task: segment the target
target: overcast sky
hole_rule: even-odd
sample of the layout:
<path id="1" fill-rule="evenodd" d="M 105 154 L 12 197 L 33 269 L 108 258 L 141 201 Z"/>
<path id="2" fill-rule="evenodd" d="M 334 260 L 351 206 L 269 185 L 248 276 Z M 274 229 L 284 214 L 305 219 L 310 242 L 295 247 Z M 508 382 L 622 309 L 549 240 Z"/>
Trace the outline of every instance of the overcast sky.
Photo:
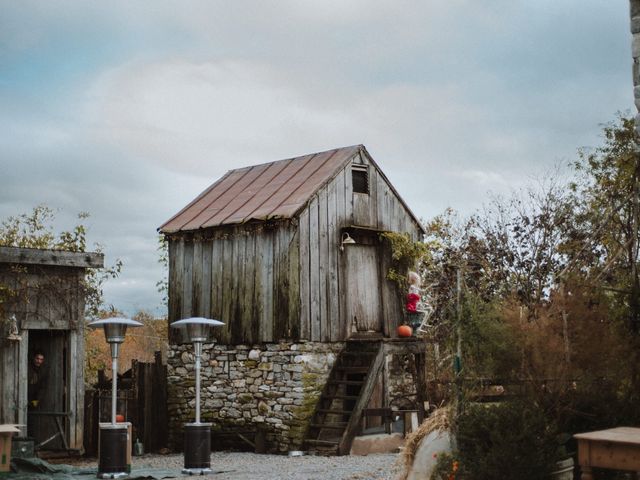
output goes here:
<path id="1" fill-rule="evenodd" d="M 40 203 L 58 209 L 58 228 L 70 228 L 78 211 L 89 211 L 89 241 L 103 244 L 109 265 L 118 257 L 125 263 L 121 276 L 106 286 L 106 301 L 131 315 L 140 309 L 163 314 L 155 285 L 163 273 L 157 263 L 157 227 L 229 169 L 362 142 L 416 214 L 426 219 L 450 207 L 468 214 L 488 198 L 487 192 L 508 192 L 557 164 L 572 160 L 578 147 L 599 145 L 600 125 L 633 108 L 628 0 L 405 0 L 157 1 L 0 1 L 0 219 L 29 211 Z"/>

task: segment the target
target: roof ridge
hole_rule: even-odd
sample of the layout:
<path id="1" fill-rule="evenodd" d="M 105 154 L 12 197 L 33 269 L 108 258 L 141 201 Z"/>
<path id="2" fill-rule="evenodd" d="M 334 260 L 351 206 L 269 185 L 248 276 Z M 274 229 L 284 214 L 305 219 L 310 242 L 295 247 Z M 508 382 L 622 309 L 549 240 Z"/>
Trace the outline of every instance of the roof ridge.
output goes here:
<path id="1" fill-rule="evenodd" d="M 299 155 L 271 161 L 261 163 L 229 170 L 229 172 L 261 166 L 271 164 L 282 162 L 290 160 L 294 160 L 309 156 L 313 156 L 322 154 L 334 151 L 344 150 L 356 147 L 358 148 L 365 146 L 362 144 L 354 144 L 341 147 L 331 148 L 322 151 L 306 153 Z"/>

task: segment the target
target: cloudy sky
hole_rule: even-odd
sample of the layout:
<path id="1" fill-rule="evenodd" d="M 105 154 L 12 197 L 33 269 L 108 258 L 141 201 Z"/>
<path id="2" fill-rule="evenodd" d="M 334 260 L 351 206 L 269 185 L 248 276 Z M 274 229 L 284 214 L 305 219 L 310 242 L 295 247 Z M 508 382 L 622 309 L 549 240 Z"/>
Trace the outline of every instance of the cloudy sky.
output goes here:
<path id="1" fill-rule="evenodd" d="M 162 274 L 156 258 L 157 227 L 228 169 L 359 143 L 366 146 L 416 214 L 427 219 L 449 206 L 468 214 L 487 199 L 487 192 L 508 192 L 555 165 L 575 158 L 576 147 L 598 145 L 600 125 L 633 108 L 628 0 L 401 0 L 159 1 L 0 1 L 0 218 L 29 211 L 40 203 L 58 209 L 58 228 L 70 228 L 78 211 L 89 211 L 90 240 L 104 245 L 108 264 L 122 258 L 125 271 L 105 288 L 108 302 L 130 314 L 141 308 L 157 314 L 163 313 L 155 286 Z"/>

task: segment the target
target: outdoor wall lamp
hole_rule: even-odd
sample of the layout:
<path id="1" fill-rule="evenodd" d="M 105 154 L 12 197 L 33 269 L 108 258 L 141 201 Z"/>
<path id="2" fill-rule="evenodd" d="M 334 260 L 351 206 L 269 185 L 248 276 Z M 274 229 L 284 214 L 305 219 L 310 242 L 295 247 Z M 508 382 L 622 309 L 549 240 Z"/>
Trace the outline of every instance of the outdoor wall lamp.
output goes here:
<path id="1" fill-rule="evenodd" d="M 97 477 L 114 479 L 127 477 L 130 471 L 129 454 L 129 423 L 125 422 L 116 423 L 117 391 L 117 380 L 119 348 L 124 341 L 127 327 L 140 327 L 142 323 L 126 318 L 116 317 L 91 321 L 88 326 L 94 328 L 103 327 L 106 341 L 110 346 L 112 362 L 112 388 L 111 423 L 100 423 L 99 465 Z"/>
<path id="2" fill-rule="evenodd" d="M 356 241 L 346 232 L 342 233 L 342 238 L 340 246 L 340 250 L 344 252 L 344 245 L 351 244 L 356 244 Z"/>
<path id="3" fill-rule="evenodd" d="M 204 475 L 212 472 L 210 459 L 211 447 L 211 423 L 201 423 L 200 418 L 200 372 L 202 349 L 203 342 L 207 341 L 211 328 L 225 324 L 217 320 L 196 317 L 174 321 L 170 327 L 179 328 L 185 328 L 188 338 L 194 344 L 195 367 L 195 422 L 185 424 L 184 442 L 184 467 L 182 472 L 191 475 L 197 474 Z"/>

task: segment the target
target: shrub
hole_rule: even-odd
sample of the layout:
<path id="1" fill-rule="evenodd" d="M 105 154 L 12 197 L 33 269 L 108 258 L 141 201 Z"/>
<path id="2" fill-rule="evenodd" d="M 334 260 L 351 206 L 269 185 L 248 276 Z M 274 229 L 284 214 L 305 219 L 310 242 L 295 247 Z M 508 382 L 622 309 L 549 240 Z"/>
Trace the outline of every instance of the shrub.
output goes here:
<path id="1" fill-rule="evenodd" d="M 545 412 L 536 405 L 519 399 L 501 404 L 468 405 L 458 418 L 456 430 L 462 477 L 477 480 L 538 480 L 545 477 L 552 471 L 557 452 L 556 429 L 547 423 Z"/>

